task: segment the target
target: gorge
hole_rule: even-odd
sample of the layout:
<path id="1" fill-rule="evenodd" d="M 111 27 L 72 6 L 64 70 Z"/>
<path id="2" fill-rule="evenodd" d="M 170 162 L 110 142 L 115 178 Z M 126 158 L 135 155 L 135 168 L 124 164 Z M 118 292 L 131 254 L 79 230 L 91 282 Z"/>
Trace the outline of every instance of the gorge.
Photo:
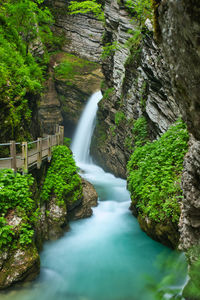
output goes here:
<path id="1" fill-rule="evenodd" d="M 13 56 L 10 54 L 9 66 L 5 68 L 2 77 L 2 86 L 1 142 L 12 139 L 21 140 L 41 135 L 53 134 L 56 122 L 65 126 L 65 136 L 71 138 L 89 96 L 101 88 L 103 97 L 98 106 L 96 125 L 91 141 L 91 153 L 90 168 L 80 158 L 84 151 L 87 159 L 90 139 L 86 139 L 87 132 L 80 135 L 86 147 L 79 146 L 80 154 L 72 147 L 78 165 L 82 170 L 79 174 L 95 185 L 101 201 L 98 207 L 94 209 L 94 217 L 71 224 L 72 232 L 66 233 L 62 239 L 54 243 L 45 244 L 42 254 L 42 269 L 40 279 L 44 278 L 45 287 L 47 276 L 43 267 L 50 263 L 51 258 L 56 252 L 56 247 L 63 247 L 68 252 L 73 252 L 72 247 L 79 245 L 78 240 L 81 234 L 87 242 L 91 233 L 95 241 L 94 231 L 105 233 L 105 241 L 100 242 L 105 260 L 94 255 L 83 240 L 81 249 L 83 253 L 78 252 L 72 253 L 73 260 L 66 256 L 66 269 L 71 262 L 75 269 L 81 262 L 81 257 L 89 251 L 91 258 L 89 262 L 92 271 L 88 275 L 92 283 L 95 278 L 94 261 L 104 266 L 108 257 L 113 256 L 113 266 L 110 261 L 110 270 L 113 270 L 120 259 L 113 251 L 117 249 L 128 258 L 122 260 L 120 271 L 136 278 L 133 268 L 123 269 L 136 251 L 130 237 L 134 227 L 138 241 L 148 245 L 153 261 L 164 246 L 152 241 L 140 231 L 135 218 L 128 212 L 128 199 L 132 211 L 142 229 L 153 239 L 173 248 L 185 251 L 190 268 L 190 279 L 181 297 L 185 299 L 200 299 L 198 270 L 199 252 L 200 155 L 199 112 L 199 67 L 200 59 L 199 55 L 200 7 L 198 1 L 176 0 L 121 0 L 87 1 L 104 12 L 104 21 L 98 19 L 98 15 L 94 10 L 71 14 L 68 8 L 73 2 L 67 0 L 45 1 L 54 17 L 53 21 L 45 19 L 55 36 L 53 42 L 45 38 L 45 34 L 29 43 L 29 59 L 23 58 L 28 67 L 31 62 L 37 72 L 21 73 L 23 80 L 19 81 L 15 68 L 8 73 Z M 119 287 L 119 291 L 110 296 L 107 283 L 102 282 L 107 292 L 102 299 L 118 299 L 136 299 L 141 290 L 142 283 L 138 281 L 136 295 L 127 288 L 126 284 L 134 286 L 126 277 L 119 277 L 123 283 L 121 289 L 115 274 L 110 271 L 109 275 Z M 70 297 L 98 298 L 96 292 L 88 286 L 88 295 L 83 296 L 83 285 L 73 296 L 75 283 L 71 282 L 66 290 L 60 287 L 61 292 L 60 299 L 69 293 Z M 45 64 L 45 46 L 51 55 L 46 67 L 45 80 L 36 82 L 40 73 L 34 62 Z M 43 184 L 49 168 L 44 166 L 44 173 L 37 175 L 38 190 L 37 195 L 43 190 Z M 43 211 L 46 220 L 50 211 L 50 219 L 55 224 L 53 207 L 57 203 L 51 200 L 52 208 L 45 204 Z M 1 29 L 5 38 L 11 22 L 6 23 L 1 10 Z M 36 297 L 30 294 L 39 281 L 35 282 L 29 291 L 19 291 L 19 297 Z M 148 270 L 154 268 L 143 252 L 144 261 L 139 264 Z M 72 204 L 72 211 L 61 218 L 60 227 L 67 225 L 66 216 L 77 214 Z M 144 299 L 155 299 L 156 296 L 144 291 Z M 131 193 L 131 200 L 125 188 L 125 178 L 128 178 L 128 188 Z M 13 11 L 8 9 L 7 14 L 10 19 L 14 19 Z M 10 212 L 2 214 L 9 223 Z M 86 216 L 91 215 L 91 208 L 86 207 Z M 85 265 L 78 281 L 87 270 Z M 82 199 L 77 199 L 76 206 L 80 205 Z M 94 253 L 99 246 L 94 243 Z M 26 79 L 32 73 L 32 81 Z M 119 195 L 123 199 L 127 201 L 119 202 Z M 76 262 L 76 255 L 80 256 L 80 261 Z M 108 254 L 103 251 L 104 247 L 109 250 Z M 24 29 L 19 27 L 19 36 Z M 50 280 L 58 276 L 51 274 Z M 59 292 L 54 290 L 52 298 Z M 2 62 L 7 60 L 2 54 Z M 58 285 L 62 285 L 61 281 L 58 277 Z M 38 293 L 43 293 L 43 285 Z M 68 239 L 72 246 L 67 247 Z M 37 230 L 33 240 L 34 244 L 37 234 Z M 23 90 L 23 81 L 27 91 Z M 166 259 L 171 250 L 167 250 Z M 163 293 L 158 299 L 164 299 Z M 23 62 L 18 58 L 20 66 Z M 178 255 L 173 261 L 179 260 Z M 110 182 L 108 189 L 106 181 Z M 38 9 L 34 12 L 39 15 Z M 21 44 L 15 41 L 15 45 Z M 117 225 L 119 219 L 119 229 Z"/>
<path id="2" fill-rule="evenodd" d="M 30 300 L 38 298 L 46 299 L 100 299 L 139 299 L 156 299 L 156 287 L 164 278 L 163 272 L 167 273 L 174 271 L 173 283 L 177 288 L 184 284 L 186 279 L 186 268 L 177 269 L 178 265 L 177 260 L 181 260 L 181 264 L 185 265 L 184 258 L 147 237 L 141 230 L 129 211 L 130 197 L 126 187 L 126 181 L 105 172 L 92 162 L 89 151 L 97 108 L 97 104 L 102 96 L 98 91 L 90 98 L 81 118 L 71 146 L 77 164 L 80 168 L 80 172 L 84 178 L 92 183 L 98 192 L 99 200 L 98 207 L 94 209 L 94 215 L 89 219 L 71 222 L 70 231 L 57 241 L 46 243 L 41 254 L 41 274 L 37 280 L 23 289 L 9 292 L 1 295 L 2 300 L 10 300 L 15 299 Z M 170 261 L 171 270 L 160 268 L 164 261 Z M 155 291 L 151 291 L 148 285 L 152 281 L 155 285 Z M 170 287 L 163 285 L 163 296 Z M 149 260 L 149 253 L 152 254 Z"/>

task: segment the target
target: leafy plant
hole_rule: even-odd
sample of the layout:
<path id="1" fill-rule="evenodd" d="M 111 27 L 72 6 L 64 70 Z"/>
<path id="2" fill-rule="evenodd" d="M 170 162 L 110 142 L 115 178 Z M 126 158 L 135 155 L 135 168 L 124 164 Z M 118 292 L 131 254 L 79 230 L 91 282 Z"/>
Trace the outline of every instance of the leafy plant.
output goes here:
<path id="1" fill-rule="evenodd" d="M 0 249 L 7 247 L 12 245 L 13 241 L 17 240 L 18 237 L 12 226 L 8 225 L 6 217 L 12 211 L 18 216 L 25 222 L 28 224 L 22 225 L 20 231 L 20 244 L 27 244 L 30 240 L 33 233 L 32 225 L 35 219 L 38 214 L 34 200 L 32 200 L 32 194 L 30 188 L 33 183 L 33 177 L 29 175 L 22 175 L 18 173 L 16 175 L 11 169 L 4 169 L 0 171 L 0 228 Z"/>
<path id="2" fill-rule="evenodd" d="M 104 21 L 104 14 L 101 3 L 99 3 L 95 0 L 91 0 L 91 1 L 86 0 L 86 1 L 79 2 L 77 1 L 71 1 L 69 6 L 68 7 L 69 11 L 71 11 L 71 14 L 75 14 L 80 13 L 84 14 L 87 13 L 92 12 L 99 20 Z"/>
<path id="3" fill-rule="evenodd" d="M 152 19 L 152 5 L 151 0 L 125 0 L 125 5 L 128 9 L 131 14 L 134 15 L 139 22 L 141 26 L 143 26 L 147 18 Z"/>
<path id="4" fill-rule="evenodd" d="M 4 247 L 8 245 L 10 243 L 11 243 L 14 233 L 12 229 L 12 226 L 8 225 L 7 226 L 7 222 L 5 218 L 4 217 L 0 217 L 0 250 L 1 250 L 3 246 Z"/>
<path id="5" fill-rule="evenodd" d="M 51 165 L 48 170 L 47 175 L 45 179 L 42 191 L 41 199 L 48 202 L 50 195 L 55 195 L 59 204 L 63 204 L 65 199 L 69 203 L 75 202 L 82 197 L 82 189 L 81 180 L 77 172 L 77 168 L 73 159 L 72 154 L 69 148 L 65 146 L 58 146 L 54 148 L 53 152 Z"/>
<path id="6" fill-rule="evenodd" d="M 128 187 L 131 193 L 131 198 L 133 202 L 137 207 L 140 213 L 143 217 L 147 216 L 151 219 L 158 222 L 171 219 L 173 222 L 177 223 L 179 218 L 180 211 L 178 202 L 182 197 L 182 191 L 180 185 L 181 172 L 183 167 L 183 158 L 188 148 L 188 133 L 185 124 L 179 119 L 168 131 L 157 140 L 151 143 L 147 143 L 143 146 L 136 147 L 127 165 L 128 173 Z"/>
<path id="7" fill-rule="evenodd" d="M 147 129 L 147 122 L 144 116 L 143 116 L 139 118 L 135 121 L 135 122 L 132 129 L 133 138 L 135 146 L 140 146 L 144 145 L 147 141 L 148 132 Z"/>
<path id="8" fill-rule="evenodd" d="M 1 128 L 0 138 L 6 140 L 9 135 L 9 139 L 16 139 L 19 141 L 24 137 L 29 137 L 28 129 L 30 125 L 31 117 L 31 112 L 33 104 L 30 100 L 32 95 L 36 96 L 40 94 L 42 90 L 42 84 L 44 80 L 44 66 L 47 61 L 47 51 L 44 44 L 46 39 L 51 37 L 52 34 L 49 26 L 53 21 L 50 13 L 48 9 L 42 6 L 43 0 L 34 1 L 30 0 L 5 0 L 0 6 L 0 82 L 1 114 L 0 118 Z M 38 56 L 35 52 L 35 45 L 39 43 L 43 50 L 43 55 Z"/>
<path id="9" fill-rule="evenodd" d="M 103 45 L 103 51 L 101 55 L 101 57 L 103 60 L 112 55 L 119 49 L 119 43 L 118 45 L 117 41 L 112 42 L 114 43 L 106 43 L 104 47 Z"/>
<path id="10" fill-rule="evenodd" d="M 115 124 L 118 126 L 122 121 L 126 119 L 126 118 L 125 114 L 121 111 L 117 111 L 119 112 L 116 112 L 115 117 Z"/>
<path id="11" fill-rule="evenodd" d="M 34 231 L 31 226 L 30 224 L 25 223 L 24 222 L 21 226 L 20 230 L 19 243 L 24 246 L 24 245 L 28 245 L 28 244 L 32 243 L 34 232 Z"/>
<path id="12" fill-rule="evenodd" d="M 33 177 L 29 175 L 22 175 L 18 173 L 16 174 L 10 169 L 2 169 L 0 172 L 0 212 L 2 214 L 6 214 L 9 209 L 16 209 L 14 208 L 19 207 L 23 208 L 24 212 L 28 214 L 29 216 L 30 212 L 34 209 L 34 202 L 31 198 L 32 194 L 31 195 L 30 187 L 33 183 Z"/>

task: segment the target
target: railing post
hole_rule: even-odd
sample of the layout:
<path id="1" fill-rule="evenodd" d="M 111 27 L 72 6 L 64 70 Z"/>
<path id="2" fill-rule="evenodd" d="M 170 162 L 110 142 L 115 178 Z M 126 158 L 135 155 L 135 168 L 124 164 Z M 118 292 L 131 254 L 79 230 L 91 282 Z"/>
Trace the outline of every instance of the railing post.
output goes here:
<path id="1" fill-rule="evenodd" d="M 59 131 L 59 126 L 60 125 L 56 124 L 55 129 L 55 133 L 58 133 Z"/>
<path id="2" fill-rule="evenodd" d="M 59 145 L 59 133 L 57 131 L 55 135 L 56 137 L 56 146 Z"/>
<path id="3" fill-rule="evenodd" d="M 37 141 L 37 169 L 40 169 L 42 162 L 42 138 L 38 138 Z"/>
<path id="4" fill-rule="evenodd" d="M 62 145 L 64 144 L 64 126 L 59 126 L 59 144 Z"/>
<path id="5" fill-rule="evenodd" d="M 15 141 L 10 141 L 10 149 L 11 163 L 11 167 L 14 171 L 15 172 L 17 171 L 17 167 L 16 152 L 16 146 Z"/>
<path id="6" fill-rule="evenodd" d="M 51 150 L 52 144 L 52 136 L 49 135 L 48 138 L 47 142 L 48 140 L 48 162 L 50 162 L 51 161 L 52 149 Z"/>
<path id="7" fill-rule="evenodd" d="M 22 156 L 23 164 L 22 166 L 23 174 L 27 174 L 28 172 L 28 146 L 27 142 L 22 142 Z"/>

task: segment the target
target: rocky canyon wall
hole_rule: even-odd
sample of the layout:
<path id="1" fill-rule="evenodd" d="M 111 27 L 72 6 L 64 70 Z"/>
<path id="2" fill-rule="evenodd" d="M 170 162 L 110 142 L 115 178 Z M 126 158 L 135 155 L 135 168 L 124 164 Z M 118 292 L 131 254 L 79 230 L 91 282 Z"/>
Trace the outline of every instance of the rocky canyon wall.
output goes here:
<path id="1" fill-rule="evenodd" d="M 46 2 L 52 13 L 55 19 L 55 23 L 53 28 L 54 34 L 62 40 L 61 52 L 56 54 L 51 57 L 49 68 L 49 78 L 46 83 L 46 91 L 43 96 L 40 104 L 39 113 L 44 134 L 45 133 L 51 134 L 55 132 L 55 124 L 64 124 L 66 129 L 65 136 L 72 137 L 75 127 L 85 104 L 89 96 L 96 91 L 100 89 L 100 85 L 102 78 L 101 68 L 99 64 L 102 50 L 101 43 L 103 32 L 103 25 L 91 14 L 81 15 L 70 15 L 67 10 L 69 2 L 68 0 L 64 0 L 52 1 L 50 0 Z M 61 78 L 55 74 L 55 68 L 64 61 L 73 62 L 73 57 L 65 57 L 65 53 L 76 55 L 84 60 L 77 61 L 77 64 L 82 65 L 73 80 Z M 88 67 L 88 61 L 95 63 Z M 78 68 L 74 63 L 73 68 Z"/>
<path id="2" fill-rule="evenodd" d="M 165 59 L 169 66 L 172 90 L 174 97 L 180 108 L 181 112 L 191 134 L 190 145 L 189 151 L 185 158 L 184 165 L 184 171 L 182 179 L 182 185 L 184 196 L 182 207 L 182 213 L 180 221 L 180 230 L 181 234 L 180 245 L 182 249 L 186 250 L 193 245 L 199 244 L 200 234 L 200 144 L 200 38 L 200 8 L 199 1 L 175 0 L 170 0 L 166 1 L 161 1 L 158 11 L 159 15 L 159 21 L 161 32 L 161 45 Z"/>
<path id="3" fill-rule="evenodd" d="M 146 23 L 146 30 L 148 33 L 142 38 L 137 48 L 134 48 L 134 41 L 131 43 L 131 37 L 135 34 L 138 29 L 138 25 L 131 18 L 124 6 L 119 4 L 117 0 L 114 1 L 106 0 L 105 5 L 105 12 L 106 24 L 104 36 L 104 44 L 108 43 L 117 45 L 114 53 L 104 59 L 102 65 L 105 78 L 105 83 L 104 90 L 111 89 L 109 95 L 105 96 L 100 106 L 98 114 L 98 120 L 93 145 L 93 154 L 98 162 L 106 169 L 113 172 L 116 176 L 126 177 L 126 164 L 132 151 L 133 145 L 131 141 L 132 137 L 132 128 L 135 120 L 144 115 L 148 122 L 149 132 L 150 139 L 154 139 L 162 133 L 177 119 L 180 114 L 179 106 L 175 100 L 172 90 L 169 68 L 164 59 L 160 48 L 153 38 L 153 27 L 148 19 Z M 121 111 L 123 115 L 121 122 L 116 122 L 117 111 Z"/>
<path id="4" fill-rule="evenodd" d="M 150 140 L 154 140 L 161 134 L 180 116 L 186 121 L 191 134 L 190 149 L 185 158 L 182 185 L 184 196 L 180 223 L 181 241 L 181 248 L 186 249 L 198 242 L 200 230 L 199 216 L 200 190 L 200 177 L 199 173 L 200 163 L 200 148 L 199 144 L 200 134 L 199 101 L 200 89 L 199 81 L 200 75 L 199 62 L 200 56 L 199 29 L 199 4 L 194 0 L 189 3 L 185 0 L 161 0 L 157 13 L 160 35 L 159 42 L 154 39 L 153 26 L 148 19 L 145 24 L 145 31 L 136 47 L 131 39 L 137 31 L 137 26 L 123 5 L 123 1 L 112 0 L 105 0 L 105 28 L 90 15 L 83 15 L 69 16 L 65 10 L 68 1 L 59 0 L 55 2 L 49 0 L 49 5 L 52 6 L 56 21 L 55 31 L 66 38 L 62 50 L 79 55 L 91 61 L 100 62 L 101 46 L 114 45 L 109 54 L 103 56 L 102 68 L 105 79 L 102 88 L 105 98 L 100 102 L 96 128 L 93 140 L 92 153 L 96 161 L 107 170 L 112 172 L 117 176 L 126 178 L 126 164 L 133 150 L 134 142 L 132 130 L 135 121 L 143 115 L 147 121 L 148 127 L 148 136 Z M 80 78 L 74 86 L 67 86 L 66 81 L 54 78 L 54 90 L 57 94 L 54 98 L 56 109 L 51 108 L 54 114 L 60 111 L 58 118 L 68 120 L 66 127 L 74 127 L 88 97 L 99 85 L 101 75 L 97 69 L 93 76 L 99 78 L 96 86 L 92 80 L 91 89 L 87 90 L 88 74 L 83 76 L 87 79 L 81 88 L 82 79 Z M 53 124 L 55 119 L 47 114 L 43 118 Z M 52 67 L 58 62 L 54 60 Z M 41 112 L 44 109 L 42 101 Z M 85 101 L 80 101 L 81 97 Z"/>

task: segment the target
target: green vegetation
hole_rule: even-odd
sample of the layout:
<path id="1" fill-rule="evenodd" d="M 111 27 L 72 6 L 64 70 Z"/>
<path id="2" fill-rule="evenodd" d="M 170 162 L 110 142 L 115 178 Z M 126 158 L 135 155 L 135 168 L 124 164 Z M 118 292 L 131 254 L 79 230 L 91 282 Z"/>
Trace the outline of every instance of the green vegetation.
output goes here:
<path id="1" fill-rule="evenodd" d="M 115 117 L 115 125 L 118 126 L 122 121 L 126 119 L 126 118 L 125 114 L 121 111 L 117 111 L 119 112 L 116 112 Z"/>
<path id="2" fill-rule="evenodd" d="M 68 85 L 72 85 L 78 76 L 82 74 L 91 73 L 97 66 L 97 64 L 78 57 L 74 55 L 67 53 L 65 53 L 61 60 L 61 61 L 55 69 L 55 75 L 57 78 L 66 80 L 66 84 Z"/>
<path id="3" fill-rule="evenodd" d="M 32 241 L 33 232 L 32 227 L 34 223 L 35 217 L 37 213 L 36 208 L 36 203 L 31 199 L 32 195 L 30 187 L 33 183 L 33 179 L 32 176 L 28 175 L 15 174 L 11 169 L 5 169 L 0 171 L 0 231 L 0 250 L 5 247 L 12 245 L 14 247 L 18 239 L 21 245 L 25 245 L 31 243 Z M 9 215 L 13 214 L 17 214 L 21 220 L 19 227 L 17 230 L 12 226 L 8 225 L 7 218 L 9 219 Z"/>
<path id="4" fill-rule="evenodd" d="M 148 134 L 147 127 L 147 122 L 144 116 L 143 116 L 139 118 L 134 122 L 134 125 L 132 129 L 133 138 L 134 142 L 134 144 L 136 147 L 140 147 L 144 145 L 147 141 Z"/>
<path id="5" fill-rule="evenodd" d="M 105 46 L 101 47 L 103 48 L 103 53 L 102 51 L 101 57 L 103 60 L 112 55 L 114 55 L 114 54 L 118 49 L 119 51 L 119 47 L 120 47 L 118 43 L 115 41 L 112 43 L 106 43 Z"/>
<path id="6" fill-rule="evenodd" d="M 108 90 L 107 88 L 103 94 L 103 99 L 108 99 L 114 92 L 114 88 L 108 88 Z"/>
<path id="7" fill-rule="evenodd" d="M 133 14 L 134 18 L 136 18 L 140 25 L 140 26 L 144 26 L 144 24 L 147 18 L 152 19 L 152 5 L 151 0 L 125 0 L 125 5 L 128 9 L 132 16 Z"/>
<path id="8" fill-rule="evenodd" d="M 48 201 L 51 195 L 55 195 L 59 205 L 63 205 L 65 201 L 70 204 L 82 198 L 82 189 L 81 180 L 77 172 L 77 168 L 74 161 L 72 154 L 69 148 L 65 146 L 56 146 L 53 152 L 51 165 L 48 170 L 47 175 L 45 179 L 42 191 L 41 198 L 44 201 Z"/>
<path id="9" fill-rule="evenodd" d="M 174 126 L 170 127 L 168 131 L 161 136 L 161 138 L 151 143 L 147 143 L 143 146 L 140 146 L 140 142 L 134 151 L 127 166 L 129 175 L 128 176 L 128 187 L 131 193 L 131 197 L 133 202 L 137 207 L 142 217 L 148 216 L 151 219 L 157 222 L 169 220 L 169 219 L 173 222 L 178 222 L 180 210 L 178 202 L 181 197 L 182 199 L 182 191 L 180 185 L 180 181 L 184 156 L 187 151 L 188 145 L 188 134 L 185 124 L 179 119 Z M 143 138 L 145 139 L 145 133 L 140 132 L 139 125 L 138 123 L 134 130 Z"/>
<path id="10" fill-rule="evenodd" d="M 42 84 L 44 80 L 45 65 L 47 62 L 48 54 L 45 46 L 46 42 L 50 43 L 52 35 L 49 26 L 52 22 L 51 14 L 48 9 L 42 6 L 43 0 L 31 1 L 33 0 L 6 0 L 0 3 L 0 81 L 1 113 L 0 119 L 1 129 L 0 139 L 6 140 L 7 135 L 11 139 L 21 140 L 24 136 L 29 137 L 28 126 L 29 128 L 31 117 L 31 111 L 33 104 L 31 101 L 31 94 L 35 97 L 41 93 L 42 88 Z M 42 53 L 38 54 L 36 45 L 39 47 Z"/>
<path id="11" fill-rule="evenodd" d="M 104 14 L 102 6 L 102 4 L 95 0 L 89 1 L 88 0 L 80 2 L 76 1 L 71 1 L 69 6 L 68 7 L 68 8 L 71 12 L 71 14 L 83 13 L 83 14 L 91 12 L 96 16 L 99 20 L 104 21 Z"/>
<path id="12" fill-rule="evenodd" d="M 22 175 L 18 173 L 15 174 L 11 169 L 0 170 L 0 251 L 10 247 L 15 248 L 20 246 L 23 247 L 29 244 L 33 243 L 34 232 L 40 213 L 40 205 L 38 202 L 39 199 L 33 199 L 31 190 L 33 189 L 34 178 L 30 175 Z M 50 200 L 50 196 L 56 196 L 57 203 L 61 205 L 65 203 L 70 204 L 82 198 L 82 189 L 81 180 L 76 171 L 77 171 L 70 149 L 65 146 L 58 146 L 53 149 L 52 161 L 47 173 L 40 198 L 41 202 Z M 8 221 L 12 219 L 15 215 L 19 220 L 19 224 L 11 226 Z"/>

